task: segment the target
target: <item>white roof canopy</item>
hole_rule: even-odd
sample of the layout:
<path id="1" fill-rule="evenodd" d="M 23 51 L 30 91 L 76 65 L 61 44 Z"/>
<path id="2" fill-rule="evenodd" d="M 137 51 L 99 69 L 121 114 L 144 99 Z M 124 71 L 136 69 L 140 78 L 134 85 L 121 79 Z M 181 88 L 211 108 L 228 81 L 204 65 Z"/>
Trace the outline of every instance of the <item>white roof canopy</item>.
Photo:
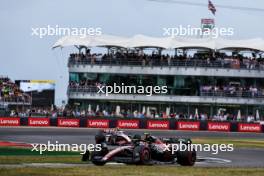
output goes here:
<path id="1" fill-rule="evenodd" d="M 73 46 L 78 45 L 76 46 L 97 47 L 111 47 L 116 46 L 114 47 L 135 48 L 140 48 L 140 47 L 144 48 L 148 47 L 168 49 L 181 48 L 206 48 L 215 50 L 228 49 L 247 49 L 251 50 L 264 51 L 264 40 L 260 38 L 251 39 L 243 40 L 230 40 L 219 38 L 214 39 L 212 38 L 175 38 L 165 37 L 163 38 L 151 37 L 143 35 L 136 35 L 132 37 L 123 37 L 108 35 L 101 35 L 99 36 L 85 36 L 87 37 L 79 36 L 67 36 L 63 37 L 56 42 L 53 46 L 53 48 L 60 47 Z"/>

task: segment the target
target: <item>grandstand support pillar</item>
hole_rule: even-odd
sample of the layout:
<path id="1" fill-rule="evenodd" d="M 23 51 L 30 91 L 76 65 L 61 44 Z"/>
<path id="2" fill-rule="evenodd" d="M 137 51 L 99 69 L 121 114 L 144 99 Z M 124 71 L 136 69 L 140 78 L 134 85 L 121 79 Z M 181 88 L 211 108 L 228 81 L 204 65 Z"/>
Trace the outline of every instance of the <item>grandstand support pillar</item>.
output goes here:
<path id="1" fill-rule="evenodd" d="M 130 105 L 130 113 L 133 113 L 132 102 Z"/>
<path id="2" fill-rule="evenodd" d="M 110 52 L 110 48 L 108 47 L 107 47 L 107 54 L 108 56 Z"/>
<path id="3" fill-rule="evenodd" d="M 31 93 L 31 99 L 30 99 L 30 111 L 32 111 L 32 103 L 33 103 L 33 94 L 32 94 L 32 89 L 30 93 Z M 31 88 L 30 88 L 31 89 Z"/>
<path id="4" fill-rule="evenodd" d="M 187 107 L 187 113 L 188 115 L 186 116 L 190 117 L 190 104 L 188 102 Z"/>
<path id="5" fill-rule="evenodd" d="M 214 49 L 210 51 L 212 51 L 212 55 L 214 59 L 215 57 L 215 50 Z"/>
<path id="6" fill-rule="evenodd" d="M 162 49 L 160 48 L 158 48 L 158 54 L 161 55 L 162 53 Z"/>
<path id="7" fill-rule="evenodd" d="M 246 106 L 246 117 L 248 117 L 249 113 L 249 108 L 247 104 Z"/>
<path id="8" fill-rule="evenodd" d="M 213 105 L 210 105 L 210 117 L 209 115 L 210 119 L 213 115 Z"/>

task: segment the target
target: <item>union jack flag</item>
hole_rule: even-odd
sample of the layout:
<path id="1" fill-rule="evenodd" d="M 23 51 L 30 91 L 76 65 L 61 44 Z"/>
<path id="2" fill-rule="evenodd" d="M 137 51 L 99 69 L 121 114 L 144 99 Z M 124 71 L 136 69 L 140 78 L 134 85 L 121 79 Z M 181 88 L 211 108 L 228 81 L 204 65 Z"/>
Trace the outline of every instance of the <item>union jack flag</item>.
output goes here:
<path id="1" fill-rule="evenodd" d="M 215 16 L 216 9 L 212 2 L 209 0 L 208 3 L 208 10 L 210 10 Z"/>

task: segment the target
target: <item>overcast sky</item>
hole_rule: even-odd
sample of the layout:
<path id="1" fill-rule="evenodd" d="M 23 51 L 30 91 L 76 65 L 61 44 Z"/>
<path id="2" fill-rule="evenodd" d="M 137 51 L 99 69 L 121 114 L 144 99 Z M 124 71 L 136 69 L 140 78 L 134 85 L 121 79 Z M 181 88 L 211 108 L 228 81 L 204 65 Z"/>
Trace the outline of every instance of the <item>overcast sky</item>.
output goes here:
<path id="1" fill-rule="evenodd" d="M 163 32 L 162 27 L 176 27 L 180 25 L 186 26 L 189 25 L 199 27 L 201 18 L 211 18 L 214 16 L 208 11 L 207 6 L 199 6 L 183 5 L 175 3 L 166 3 L 154 2 L 146 0 L 1 0 L 0 3 L 0 61 L 0 75 L 8 76 L 13 80 L 21 79 L 25 80 L 35 79 L 56 80 L 56 102 L 59 103 L 66 98 L 66 93 L 68 77 L 67 66 L 67 60 L 69 53 L 75 50 L 73 47 L 52 50 L 51 47 L 61 36 L 49 36 L 41 39 L 36 36 L 31 35 L 31 28 L 51 26 L 59 25 L 61 27 L 102 27 L 102 34 L 110 34 L 124 36 L 131 36 L 137 34 L 143 34 L 156 37 L 162 36 Z M 243 39 L 259 37 L 264 38 L 264 11 L 247 11 L 218 8 L 217 5 L 237 6 L 257 8 L 264 8 L 264 0 L 258 0 L 250 1 L 248 0 L 212 0 L 217 9 L 215 20 L 218 27 L 234 27 L 234 39 Z M 187 2 L 196 2 L 206 4 L 208 0 L 184 0 Z"/>

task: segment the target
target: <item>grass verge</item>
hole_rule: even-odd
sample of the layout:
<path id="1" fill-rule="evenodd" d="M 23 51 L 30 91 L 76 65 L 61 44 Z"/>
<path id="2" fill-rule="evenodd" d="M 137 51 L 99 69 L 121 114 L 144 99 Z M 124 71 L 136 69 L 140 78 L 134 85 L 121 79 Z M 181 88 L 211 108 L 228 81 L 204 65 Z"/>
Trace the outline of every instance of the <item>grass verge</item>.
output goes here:
<path id="1" fill-rule="evenodd" d="M 74 175 L 83 176 L 107 176 L 111 175 L 118 176 L 135 176 L 133 175 L 140 176 L 142 175 L 147 176 L 176 176 L 174 175 L 184 176 L 230 176 L 263 176 L 264 170 L 263 168 L 207 168 L 185 167 L 158 166 L 105 166 L 101 167 L 93 166 L 85 167 L 61 168 L 33 168 L 29 167 L 21 168 L 0 168 L 0 175 L 17 176 L 50 176 L 48 175 L 57 176 L 70 176 Z"/>
<path id="2" fill-rule="evenodd" d="M 81 161 L 81 157 L 79 156 L 66 156 L 60 155 L 62 156 L 0 156 L 0 164 L 14 164 L 31 163 L 77 163 L 75 164 L 81 163 L 85 163 Z"/>
<path id="3" fill-rule="evenodd" d="M 81 163 L 81 156 L 79 152 L 61 152 L 55 151 L 49 152 L 45 152 L 41 155 L 36 151 L 31 151 L 31 148 L 13 147 L 0 147 L 0 164 L 10 164 L 31 163 Z"/>

